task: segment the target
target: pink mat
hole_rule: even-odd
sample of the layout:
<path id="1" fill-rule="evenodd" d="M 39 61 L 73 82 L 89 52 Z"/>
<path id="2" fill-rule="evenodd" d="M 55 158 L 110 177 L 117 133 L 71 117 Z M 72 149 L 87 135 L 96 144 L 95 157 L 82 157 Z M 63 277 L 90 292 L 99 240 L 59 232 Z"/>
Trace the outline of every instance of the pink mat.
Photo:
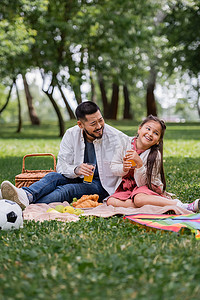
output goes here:
<path id="1" fill-rule="evenodd" d="M 97 207 L 84 210 L 83 216 L 87 216 L 91 215 L 101 217 L 110 217 L 116 215 L 121 215 L 146 214 L 164 214 L 169 211 L 174 211 L 174 214 L 180 215 L 183 214 L 190 214 L 192 212 L 174 205 L 172 206 L 159 207 L 159 206 L 146 205 L 140 208 L 128 208 L 108 206 L 104 204 Z M 70 204 L 67 202 L 60 203 L 56 202 L 50 204 L 32 204 L 27 207 L 23 212 L 24 220 L 33 220 L 37 221 L 52 220 L 56 220 L 60 221 L 69 222 L 73 221 L 75 222 L 79 220 L 79 216 L 67 213 L 58 213 L 60 212 L 49 213 L 45 212 L 51 207 L 53 208 L 60 204 L 66 206 Z"/>

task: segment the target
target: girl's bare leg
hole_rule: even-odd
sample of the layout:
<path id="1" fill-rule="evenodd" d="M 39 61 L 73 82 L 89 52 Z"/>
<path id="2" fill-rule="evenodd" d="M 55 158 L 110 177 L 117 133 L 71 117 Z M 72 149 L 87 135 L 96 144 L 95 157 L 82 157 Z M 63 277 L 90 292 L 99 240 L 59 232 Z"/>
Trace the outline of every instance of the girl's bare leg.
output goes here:
<path id="1" fill-rule="evenodd" d="M 107 201 L 107 205 L 111 205 L 115 207 L 123 207 L 127 208 L 129 207 L 136 208 L 136 207 L 133 202 L 132 199 L 122 200 L 116 199 L 118 198 L 110 197 Z"/>
<path id="2" fill-rule="evenodd" d="M 134 203 L 136 207 L 141 207 L 145 205 L 150 205 L 161 206 L 161 207 L 169 205 L 177 205 L 178 201 L 176 200 L 172 200 L 159 196 L 153 195 L 149 195 L 141 193 L 140 193 L 134 196 Z"/>

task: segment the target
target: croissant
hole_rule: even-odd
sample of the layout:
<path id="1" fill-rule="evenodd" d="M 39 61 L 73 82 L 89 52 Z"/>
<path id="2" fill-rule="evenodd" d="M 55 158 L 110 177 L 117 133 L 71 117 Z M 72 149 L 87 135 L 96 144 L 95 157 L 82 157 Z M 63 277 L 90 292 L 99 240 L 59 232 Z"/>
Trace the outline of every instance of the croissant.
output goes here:
<path id="1" fill-rule="evenodd" d="M 94 202 L 95 201 L 88 199 L 90 200 L 85 200 L 85 201 L 81 203 L 76 205 L 76 208 L 85 208 L 92 207 L 96 207 L 100 205 L 102 205 L 102 203 Z"/>
<path id="2" fill-rule="evenodd" d="M 95 194 L 91 195 L 90 194 L 90 199 L 96 202 L 98 201 L 99 197 L 99 195 Z"/>
<path id="3" fill-rule="evenodd" d="M 76 206 L 83 202 L 87 200 L 91 200 L 97 202 L 99 198 L 99 195 L 97 194 L 93 194 L 95 195 L 84 195 L 79 199 L 75 202 L 72 203 L 73 207 L 78 207 Z"/>
<path id="4" fill-rule="evenodd" d="M 84 202 L 89 200 L 92 201 L 91 199 L 86 199 L 83 201 L 79 201 L 79 200 L 73 203 L 72 202 L 73 207 L 78 208 L 79 206 L 80 205 L 84 203 Z M 94 201 L 93 200 L 93 202 L 94 202 Z"/>

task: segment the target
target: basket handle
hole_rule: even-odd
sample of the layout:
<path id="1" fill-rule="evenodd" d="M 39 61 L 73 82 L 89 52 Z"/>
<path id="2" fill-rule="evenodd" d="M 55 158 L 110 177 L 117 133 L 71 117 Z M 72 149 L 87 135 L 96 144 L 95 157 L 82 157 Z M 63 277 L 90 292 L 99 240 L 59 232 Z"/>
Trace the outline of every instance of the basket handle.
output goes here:
<path id="1" fill-rule="evenodd" d="M 23 157 L 22 172 L 23 173 L 25 173 L 25 159 L 26 157 L 39 156 L 52 156 L 54 160 L 54 172 L 56 172 L 56 160 L 55 156 L 51 153 L 37 153 L 33 154 L 28 154 Z"/>

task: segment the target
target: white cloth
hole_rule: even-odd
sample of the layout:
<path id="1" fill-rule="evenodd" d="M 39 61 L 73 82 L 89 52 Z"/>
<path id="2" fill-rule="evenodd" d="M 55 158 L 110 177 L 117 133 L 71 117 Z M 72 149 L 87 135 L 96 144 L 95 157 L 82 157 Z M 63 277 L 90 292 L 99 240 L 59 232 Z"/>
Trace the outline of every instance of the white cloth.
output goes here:
<path id="1" fill-rule="evenodd" d="M 101 139 L 97 139 L 93 142 L 95 150 L 98 168 L 100 180 L 103 187 L 109 194 L 113 194 L 117 186 L 118 179 L 119 179 L 118 175 L 113 175 L 110 167 L 111 161 L 116 150 L 124 144 L 129 140 L 128 136 L 116 129 L 106 124 L 105 125 L 103 135 Z M 57 172 L 62 174 L 68 178 L 74 178 L 79 177 L 74 173 L 74 169 L 83 162 L 84 158 L 85 143 L 84 142 L 83 132 L 77 125 L 68 129 L 62 139 L 58 156 L 57 168 Z"/>
<path id="2" fill-rule="evenodd" d="M 126 152 L 126 151 L 131 149 L 131 142 L 133 138 L 129 137 L 129 140 L 126 140 L 126 143 L 124 143 L 118 149 L 113 157 L 113 159 L 111 163 L 111 168 L 113 175 L 121 176 L 118 180 L 117 185 L 118 187 L 122 180 L 122 177 L 128 173 L 123 171 L 123 157 L 125 156 Z M 140 154 L 140 158 L 141 158 L 143 162 L 143 166 L 140 168 L 135 168 L 134 173 L 134 178 L 136 183 L 138 187 L 146 185 L 147 181 L 146 171 L 147 169 L 147 160 L 150 150 L 151 149 L 147 149 L 147 150 Z M 154 164 L 152 172 L 151 183 L 159 187 L 163 190 L 163 184 L 161 180 L 160 172 L 161 158 L 161 154 L 158 150 L 158 154 L 156 158 L 156 162 Z"/>

